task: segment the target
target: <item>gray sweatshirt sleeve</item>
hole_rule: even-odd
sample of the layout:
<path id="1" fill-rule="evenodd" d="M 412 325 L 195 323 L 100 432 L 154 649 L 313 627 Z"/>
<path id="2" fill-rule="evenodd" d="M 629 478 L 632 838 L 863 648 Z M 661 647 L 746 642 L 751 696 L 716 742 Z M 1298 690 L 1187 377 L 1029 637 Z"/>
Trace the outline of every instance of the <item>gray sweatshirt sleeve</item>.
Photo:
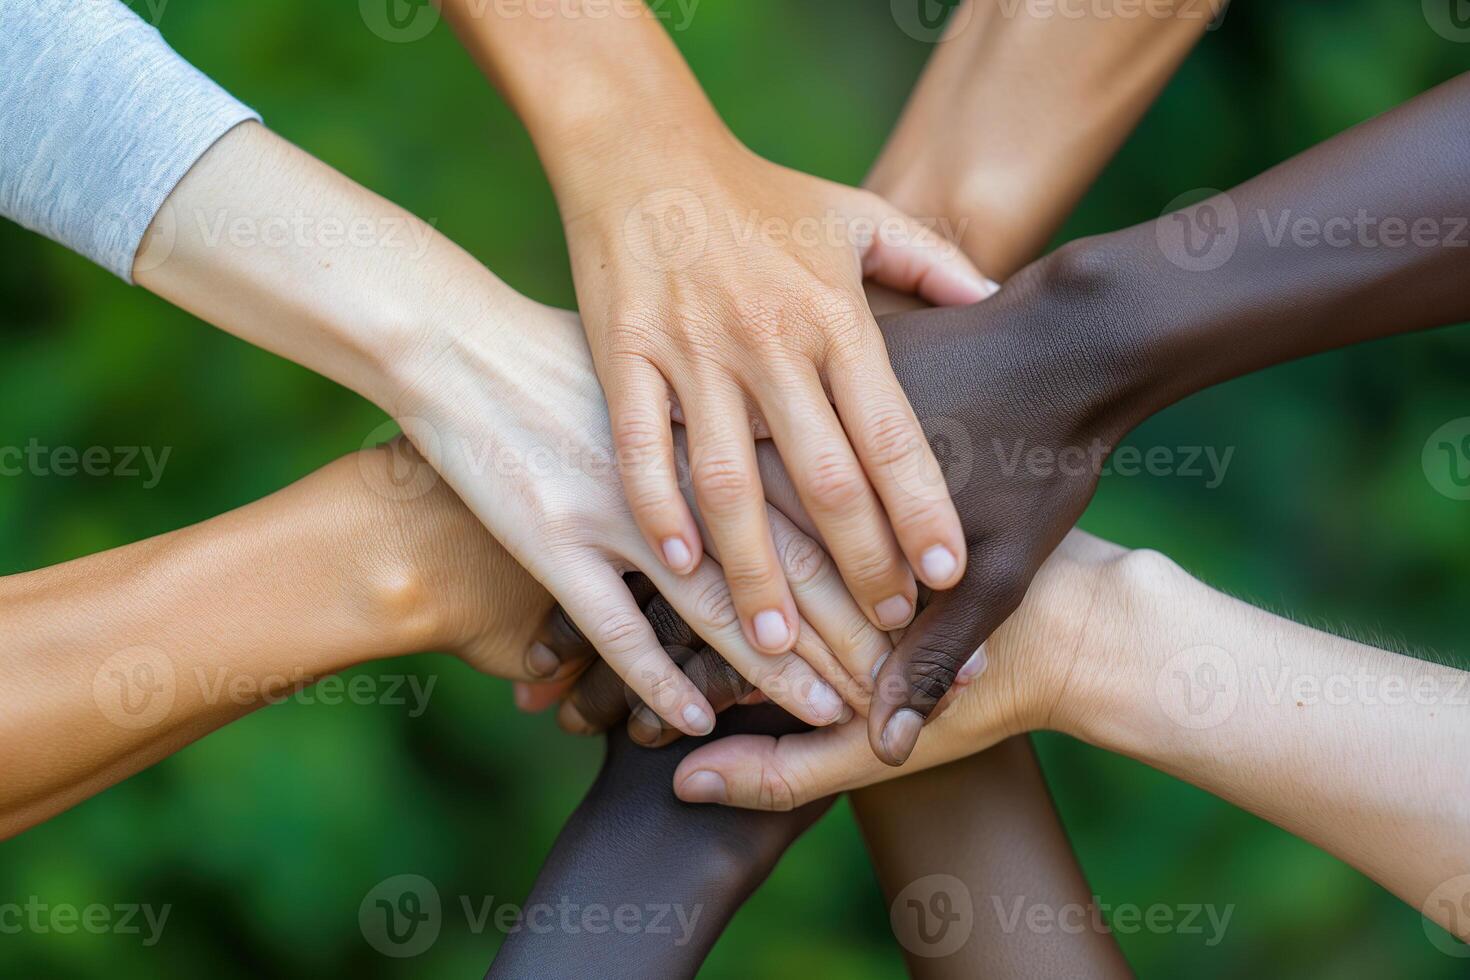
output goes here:
<path id="1" fill-rule="evenodd" d="M 164 200 L 202 154 L 236 124 L 260 117 L 182 59 L 153 28 L 117 0 L 0 0 L 0 214 L 79 252 L 131 283 L 133 260 L 143 236 Z"/>

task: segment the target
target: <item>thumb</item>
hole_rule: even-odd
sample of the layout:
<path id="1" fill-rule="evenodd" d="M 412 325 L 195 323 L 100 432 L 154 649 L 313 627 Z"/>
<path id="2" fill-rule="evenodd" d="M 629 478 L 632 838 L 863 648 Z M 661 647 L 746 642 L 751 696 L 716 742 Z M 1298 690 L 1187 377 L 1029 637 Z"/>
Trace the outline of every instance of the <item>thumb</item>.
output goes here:
<path id="1" fill-rule="evenodd" d="M 949 306 L 973 304 L 994 295 L 1001 286 L 981 273 L 955 243 L 878 198 L 874 212 L 867 216 L 874 222 L 873 234 L 863 254 L 863 272 L 865 277 L 890 288 L 916 295 L 934 305 Z"/>
<path id="2" fill-rule="evenodd" d="M 877 672 L 869 713 L 869 739 L 873 752 L 888 765 L 901 766 L 912 753 L 921 730 L 956 683 L 967 683 L 983 666 L 982 645 L 1019 605 L 1026 588 L 1008 584 L 1012 578 L 990 579 L 971 570 L 954 590 L 938 593 L 910 627 Z"/>

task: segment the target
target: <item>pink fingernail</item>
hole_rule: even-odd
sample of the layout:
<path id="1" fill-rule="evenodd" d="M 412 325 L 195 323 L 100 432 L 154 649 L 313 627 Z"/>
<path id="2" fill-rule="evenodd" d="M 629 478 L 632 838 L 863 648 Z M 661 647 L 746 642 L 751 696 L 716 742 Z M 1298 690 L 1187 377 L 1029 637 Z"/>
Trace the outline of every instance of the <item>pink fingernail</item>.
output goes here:
<path id="1" fill-rule="evenodd" d="M 968 684 L 982 674 L 988 666 L 988 660 L 985 647 L 983 643 L 972 655 L 958 673 L 956 677 L 956 684 Z"/>
<path id="2" fill-rule="evenodd" d="M 685 802 L 700 803 L 724 803 L 727 799 L 727 790 L 725 782 L 719 774 L 705 770 L 698 770 L 686 778 L 680 786 L 679 795 Z"/>
<path id="3" fill-rule="evenodd" d="M 784 651 L 790 643 L 790 631 L 783 614 L 775 610 L 766 610 L 756 614 L 753 620 L 753 627 L 758 644 L 765 649 L 775 651 Z"/>
<path id="4" fill-rule="evenodd" d="M 881 626 L 885 629 L 897 629 L 907 624 L 912 614 L 913 608 L 912 604 L 905 596 L 895 595 L 883 600 L 875 605 L 875 612 Z"/>
<path id="5" fill-rule="evenodd" d="M 675 571 L 681 571 L 689 567 L 692 557 L 690 550 L 683 540 L 674 536 L 663 541 L 662 546 L 663 555 L 667 565 Z"/>
<path id="6" fill-rule="evenodd" d="M 946 582 L 952 577 L 958 566 L 957 558 L 946 546 L 936 545 L 926 550 L 921 557 L 921 567 L 928 584 L 935 586 L 939 583 Z"/>

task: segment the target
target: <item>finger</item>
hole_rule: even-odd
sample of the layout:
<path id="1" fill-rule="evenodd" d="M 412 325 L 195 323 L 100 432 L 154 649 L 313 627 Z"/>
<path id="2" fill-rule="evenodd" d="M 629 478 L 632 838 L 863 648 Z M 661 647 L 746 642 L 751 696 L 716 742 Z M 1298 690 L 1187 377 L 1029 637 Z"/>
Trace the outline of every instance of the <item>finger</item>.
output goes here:
<path id="1" fill-rule="evenodd" d="M 847 700 L 856 707 L 864 708 L 870 692 L 874 668 L 893 648 L 887 633 L 873 625 L 853 597 L 832 559 L 817 542 L 800 531 L 793 523 L 773 507 L 768 512 L 776 548 L 804 625 L 803 636 L 810 630 L 835 658 L 847 678 L 858 688 L 863 704 L 857 704 L 850 695 Z"/>
<path id="2" fill-rule="evenodd" d="M 943 474 L 923 430 L 889 364 L 875 325 L 876 344 L 871 352 L 834 348 L 828 363 L 828 375 L 840 415 L 866 474 L 881 499 L 902 550 L 920 579 L 932 589 L 951 589 L 963 574 L 966 557 L 964 532 Z"/>
<path id="3" fill-rule="evenodd" d="M 686 674 L 701 691 L 719 714 L 744 699 L 756 689 L 711 648 L 705 647 L 682 664 Z M 634 742 L 651 747 L 659 747 L 680 738 L 682 734 L 670 728 L 643 705 L 635 705 L 627 722 L 628 735 Z"/>
<path id="4" fill-rule="evenodd" d="M 763 735 L 739 735 L 721 738 L 699 747 L 681 762 L 674 774 L 674 791 L 679 798 L 690 803 L 719 803 L 752 809 L 788 811 L 837 792 L 891 775 L 893 771 L 875 760 L 866 745 L 862 720 L 855 718 L 845 724 L 777 738 Z"/>
<path id="5" fill-rule="evenodd" d="M 876 230 L 863 256 L 863 275 L 885 286 L 919 296 L 935 306 L 971 305 L 994 295 L 1000 288 L 998 284 L 981 273 L 957 244 L 878 199 L 872 214 Z"/>
<path id="6" fill-rule="evenodd" d="M 887 765 L 901 765 L 913 751 L 922 727 L 988 637 L 1018 607 L 1030 577 L 976 567 L 957 589 L 938 594 L 905 634 L 879 670 L 870 707 L 868 726 L 869 740 L 874 754 Z"/>
<path id="7" fill-rule="evenodd" d="M 604 660 L 593 663 L 581 676 L 558 710 L 557 721 L 560 727 L 572 734 L 589 735 L 605 731 L 625 719 L 633 708 L 644 704 L 618 674 Z M 672 645 L 664 647 L 670 658 L 681 667 L 693 656 L 693 651 L 687 648 Z M 645 705 L 644 710 L 657 718 Z M 718 712 L 720 706 L 714 705 L 714 711 Z"/>
<path id="8" fill-rule="evenodd" d="M 797 612 L 774 549 L 755 458 L 753 442 L 740 420 L 744 418 L 743 395 L 726 385 L 711 382 L 698 400 L 681 399 L 688 419 L 691 476 L 698 506 L 721 564 L 741 624 L 751 645 L 769 655 L 790 652 L 796 639 Z"/>
<path id="9" fill-rule="evenodd" d="M 614 442 L 625 492 L 636 523 L 648 544 L 669 569 L 687 575 L 697 565 L 703 549 L 694 521 L 679 489 L 673 452 L 668 383 L 654 364 L 637 355 L 618 358 L 610 368 L 611 382 L 606 389 Z"/>
<path id="10" fill-rule="evenodd" d="M 578 677 L 574 676 L 551 682 L 515 682 L 513 686 L 515 705 L 521 712 L 532 714 L 539 713 L 562 701 L 578 682 Z"/>
<path id="11" fill-rule="evenodd" d="M 647 619 L 635 603 L 623 581 L 610 566 L 600 565 L 554 592 L 564 597 L 564 607 L 572 623 L 591 642 L 601 656 L 648 705 L 685 734 L 704 735 L 713 730 L 714 716 L 712 709 L 664 650 Z M 672 581 L 688 581 L 656 565 L 650 565 Z"/>
<path id="12" fill-rule="evenodd" d="M 690 576 L 679 577 L 655 568 L 647 571 L 671 608 L 709 645 L 715 648 L 740 674 L 765 693 L 774 702 L 805 723 L 816 726 L 829 725 L 841 717 L 846 704 L 839 692 L 795 651 L 773 656 L 762 653 L 751 644 L 742 627 L 721 564 L 712 557 Z M 834 657 L 830 660 L 839 672 L 841 668 Z"/>
<path id="13" fill-rule="evenodd" d="M 762 408 L 771 425 L 777 446 L 809 516 L 813 519 L 853 598 L 873 623 L 887 630 L 904 627 L 913 615 L 916 586 L 880 502 L 814 371 L 801 380 L 785 379 L 778 389 L 761 392 Z M 872 324 L 873 347 L 881 358 L 883 349 L 877 326 Z"/>
<path id="14" fill-rule="evenodd" d="M 842 725 L 781 736 L 738 735 L 717 739 L 697 748 L 681 761 L 673 776 L 676 796 L 688 803 L 717 803 L 757 810 L 790 810 L 821 798 L 934 767 L 981 750 L 994 740 L 994 736 L 979 736 L 967 730 L 960 720 L 947 717 L 934 723 L 934 732 L 900 769 L 882 764 L 870 751 L 863 721 L 857 717 Z"/>

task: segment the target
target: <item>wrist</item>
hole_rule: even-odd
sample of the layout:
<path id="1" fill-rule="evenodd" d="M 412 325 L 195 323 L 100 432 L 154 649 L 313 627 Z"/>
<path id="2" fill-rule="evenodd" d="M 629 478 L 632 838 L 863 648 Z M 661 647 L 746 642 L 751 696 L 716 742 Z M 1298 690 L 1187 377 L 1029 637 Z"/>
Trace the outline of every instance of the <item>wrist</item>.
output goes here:
<path id="1" fill-rule="evenodd" d="M 1174 739 L 1179 730 L 1166 701 L 1171 659 L 1192 647 L 1189 610 L 1198 610 L 1208 590 L 1168 557 L 1147 549 L 1126 552 L 1108 568 L 1101 580 L 1097 606 L 1105 610 L 1096 619 L 1085 670 L 1079 668 L 1072 681 L 1061 730 L 1095 746 L 1135 758 L 1158 757 L 1159 747 Z"/>

